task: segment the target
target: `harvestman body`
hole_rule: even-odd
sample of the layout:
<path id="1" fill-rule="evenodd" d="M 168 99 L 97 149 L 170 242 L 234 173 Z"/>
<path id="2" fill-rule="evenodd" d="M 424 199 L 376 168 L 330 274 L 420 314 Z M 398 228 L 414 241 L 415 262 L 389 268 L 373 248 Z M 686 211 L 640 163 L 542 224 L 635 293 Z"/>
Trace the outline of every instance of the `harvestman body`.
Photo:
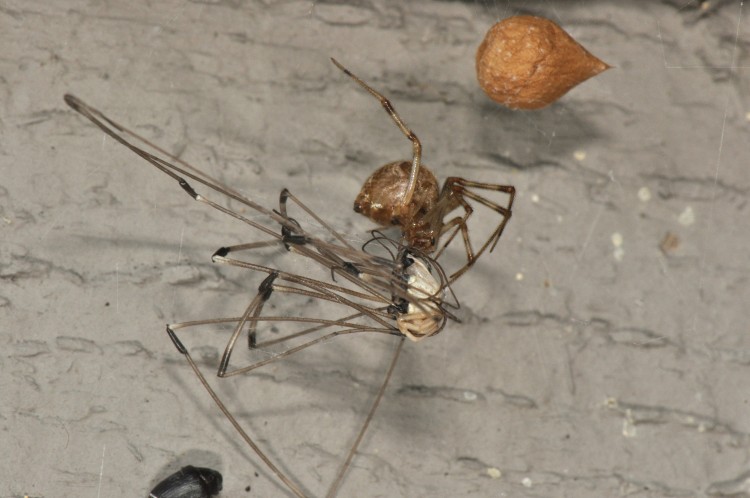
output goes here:
<path id="1" fill-rule="evenodd" d="M 433 174 L 420 164 L 420 145 L 415 135 L 406 128 L 387 100 L 335 61 L 336 65 L 376 96 L 414 145 L 411 173 L 401 190 L 365 208 L 359 197 L 355 208 L 374 219 L 372 205 L 386 205 L 393 215 L 390 223 L 401 226 L 405 243 L 386 238 L 378 232 L 360 249 L 354 247 L 286 189 L 281 191 L 278 210 L 267 209 L 113 121 L 72 95 L 64 96 L 68 105 L 89 119 L 107 134 L 175 180 L 190 197 L 238 220 L 272 238 L 268 240 L 220 248 L 213 254 L 212 261 L 268 274 L 241 316 L 201 320 L 167 325 L 167 331 L 178 351 L 183 354 L 194 372 L 219 408 L 245 441 L 274 474 L 299 498 L 307 496 L 300 486 L 279 469 L 248 434 L 226 407 L 202 373 L 177 335 L 178 330 L 204 325 L 232 324 L 233 330 L 219 364 L 217 377 L 228 377 L 246 373 L 338 336 L 355 333 L 378 333 L 400 337 L 382 383 L 357 436 L 327 493 L 329 497 L 335 495 L 382 398 L 406 338 L 417 341 L 439 333 L 449 319 L 457 320 L 447 309 L 446 297 L 452 283 L 466 271 L 490 244 L 494 247 L 509 217 L 514 192 L 513 187 L 489 186 L 511 195 L 507 208 L 491 204 L 492 208 L 503 215 L 503 221 L 486 243 L 475 253 L 471 250 L 466 222 L 472 211 L 463 195 L 488 205 L 489 201 L 455 186 L 488 186 L 450 178 L 435 202 L 422 202 L 420 185 Z M 235 254 L 278 245 L 312 260 L 330 271 L 332 283 L 238 259 Z M 301 296 L 342 306 L 344 315 L 335 319 L 263 315 L 264 305 L 276 294 Z M 317 337 L 247 366 L 230 368 L 230 360 L 236 344 L 243 331 L 247 334 L 249 349 L 254 350 L 277 344 L 293 344 L 292 340 L 319 333 Z M 436 261 L 460 229 L 467 252 L 467 264 L 449 277 Z M 247 217 L 197 192 L 188 180 L 204 186 L 263 215 L 266 223 Z M 263 342 L 257 339 L 257 326 L 277 323 L 310 326 L 305 329 Z M 330 241 L 315 237 L 286 212 L 290 200 L 329 234 Z M 376 182 L 379 172 L 393 166 L 387 165 L 373 175 L 363 189 L 372 198 L 378 195 Z M 443 217 L 458 206 L 464 206 L 465 216 L 443 223 Z M 427 254 L 436 250 L 440 236 L 454 229 L 433 258 Z M 390 257 L 382 257 L 367 249 L 373 243 L 388 253 Z M 136 146 L 124 137 L 129 137 L 153 150 L 155 154 Z M 339 285 L 335 277 L 343 277 L 351 286 Z"/>

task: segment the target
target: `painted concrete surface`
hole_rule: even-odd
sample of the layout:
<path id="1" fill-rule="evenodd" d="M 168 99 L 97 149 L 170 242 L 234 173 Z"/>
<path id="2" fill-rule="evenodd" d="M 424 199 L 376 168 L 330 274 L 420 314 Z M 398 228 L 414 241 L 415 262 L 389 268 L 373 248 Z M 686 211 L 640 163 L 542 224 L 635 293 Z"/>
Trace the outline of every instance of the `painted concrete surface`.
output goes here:
<path id="1" fill-rule="evenodd" d="M 455 285 L 462 320 L 420 344 L 407 344 L 388 391 L 338 496 L 632 496 L 645 497 L 750 495 L 750 340 L 746 323 L 750 270 L 747 248 L 750 32 L 746 5 L 738 1 L 714 2 L 407 2 L 108 2 L 5 2 L 0 9 L 1 69 L 0 158 L 0 372 L 0 497 L 145 497 L 153 484 L 184 464 L 214 467 L 223 472 L 227 497 L 291 496 L 223 419 L 164 332 L 164 323 L 241 314 L 264 275 L 210 264 L 217 247 L 258 240 L 252 230 L 194 202 L 174 182 L 117 144 L 63 104 L 68 91 L 265 205 L 275 208 L 281 188 L 287 187 L 351 241 L 366 241 L 369 223 L 350 209 L 361 183 L 380 164 L 409 157 L 411 148 L 377 103 L 329 63 L 331 55 L 388 96 L 424 143 L 424 160 L 441 180 L 451 175 L 517 186 L 514 216 L 497 248 Z M 323 496 L 378 386 L 393 343 L 351 339 L 236 381 L 221 381 L 218 390 L 269 455 L 311 496 Z M 613 69 L 581 85 L 547 110 L 510 112 L 485 99 L 474 78 L 474 51 L 488 28 L 501 17 L 528 12 L 552 18 Z M 225 346 L 214 335 L 195 338 L 190 350 L 208 370 Z M 298 313 L 310 303 L 279 302 L 279 313 Z M 304 271 L 307 265 L 278 256 L 277 263 Z M 478 231 L 495 219 L 477 212 Z"/>

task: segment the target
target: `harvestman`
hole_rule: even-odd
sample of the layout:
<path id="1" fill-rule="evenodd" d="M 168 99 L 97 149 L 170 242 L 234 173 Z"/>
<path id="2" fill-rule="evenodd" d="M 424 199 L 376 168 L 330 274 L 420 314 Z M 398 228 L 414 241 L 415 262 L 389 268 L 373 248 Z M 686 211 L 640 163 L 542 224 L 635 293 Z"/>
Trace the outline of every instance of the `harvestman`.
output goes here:
<path id="1" fill-rule="evenodd" d="M 382 333 L 401 337 L 381 386 L 359 433 L 329 492 L 329 497 L 335 493 L 377 407 L 392 373 L 405 338 L 409 337 L 413 340 L 439 332 L 449 318 L 456 319 L 445 307 L 444 296 L 448 289 L 447 278 L 438 263 L 428 256 L 386 238 L 376 232 L 362 250 L 356 249 L 285 189 L 281 191 L 279 211 L 269 210 L 225 186 L 110 119 L 72 95 L 65 95 L 66 103 L 97 125 L 107 134 L 172 178 L 193 198 L 241 221 L 270 236 L 270 240 L 220 248 L 211 259 L 216 262 L 267 273 L 256 296 L 248 306 L 242 316 L 195 321 L 168 325 L 167 332 L 177 348 L 186 358 L 195 373 L 220 409 L 247 443 L 273 472 L 299 497 L 305 496 L 300 487 L 279 470 L 243 429 L 211 387 L 176 334 L 176 330 L 200 325 L 235 324 L 220 363 L 218 377 L 227 377 L 245 373 L 293 354 L 305 348 L 340 335 L 361 332 Z M 362 290 L 357 290 L 229 257 L 232 254 L 273 245 L 285 247 L 288 251 L 305 255 Z M 339 304 L 349 311 L 339 319 L 260 316 L 264 305 L 273 293 L 294 294 Z M 259 349 L 321 331 L 327 331 L 322 336 L 245 367 L 229 369 L 230 359 L 237 340 L 246 328 L 250 349 Z M 186 178 L 199 183 L 262 214 L 278 226 L 270 226 L 248 218 L 213 201 L 195 191 Z M 256 327 L 259 322 L 302 322 L 313 326 L 273 340 L 257 342 Z M 337 242 L 327 242 L 310 234 L 287 214 L 287 204 L 290 199 L 330 234 Z M 124 134 L 144 143 L 181 166 L 171 163 L 130 143 Z M 379 245 L 392 254 L 390 258 L 379 257 L 366 250 L 368 245 Z"/>
<path id="2" fill-rule="evenodd" d="M 401 225 L 406 243 L 397 243 L 374 230 L 372 238 L 360 249 L 355 248 L 286 189 L 281 191 L 278 211 L 267 209 L 113 121 L 72 95 L 65 95 L 66 103 L 90 120 L 106 133 L 173 179 L 195 200 L 208 205 L 268 235 L 272 239 L 219 248 L 214 254 L 211 261 L 269 274 L 258 287 L 258 292 L 241 316 L 201 320 L 167 325 L 167 332 L 179 352 L 184 355 L 194 372 L 219 408 L 245 441 L 274 474 L 298 497 L 306 496 L 300 487 L 277 467 L 246 432 L 215 392 L 177 335 L 176 330 L 205 325 L 233 324 L 233 331 L 222 356 L 217 373 L 218 377 L 228 377 L 246 373 L 282 359 L 311 346 L 341 335 L 363 332 L 393 335 L 400 338 L 384 378 L 357 436 L 327 493 L 329 497 L 335 495 L 382 398 L 406 338 L 415 341 L 437 334 L 449 319 L 457 320 L 447 309 L 445 299 L 452 283 L 467 270 L 491 242 L 494 247 L 509 217 L 513 196 L 512 186 L 499 189 L 512 195 L 508 207 L 496 209 L 505 219 L 476 254 L 471 251 L 466 223 L 472 211 L 456 188 L 447 185 L 466 185 L 462 179 L 449 179 L 443 190 L 453 192 L 449 195 L 441 194 L 436 204 L 415 203 L 410 195 L 420 192 L 421 179 L 428 175 L 434 177 L 424 166 L 420 167 L 419 141 L 406 127 L 387 100 L 335 61 L 336 65 L 376 96 L 414 145 L 413 173 L 405 194 L 389 197 L 400 217 L 397 225 Z M 330 271 L 332 282 L 326 282 L 235 258 L 229 255 L 273 246 L 307 257 Z M 265 304 L 273 294 L 290 294 L 344 306 L 345 314 L 337 319 L 262 315 Z M 246 329 L 249 350 L 261 350 L 275 344 L 291 344 L 293 340 L 319 333 L 318 337 L 246 366 L 230 368 L 230 360 L 237 341 Z M 449 278 L 436 260 L 460 229 L 463 235 L 469 261 Z M 265 216 L 270 225 L 249 218 L 196 192 L 187 179 L 198 183 Z M 287 205 L 290 200 L 324 230 L 334 241 L 327 241 L 313 235 L 287 214 Z M 258 324 L 304 324 L 307 328 L 266 341 L 258 341 Z M 464 207 L 466 216 L 443 223 L 442 217 L 460 205 Z M 433 259 L 427 253 L 435 250 L 439 236 L 456 227 Z M 127 140 L 125 135 L 143 144 L 172 162 L 138 147 Z M 428 244 L 420 242 L 418 232 L 423 234 L 433 230 Z M 389 257 L 378 256 L 368 249 L 378 245 Z M 334 277 L 340 277 L 349 282 L 350 288 L 339 284 Z M 476 200 L 478 196 L 461 191 L 466 196 Z"/>

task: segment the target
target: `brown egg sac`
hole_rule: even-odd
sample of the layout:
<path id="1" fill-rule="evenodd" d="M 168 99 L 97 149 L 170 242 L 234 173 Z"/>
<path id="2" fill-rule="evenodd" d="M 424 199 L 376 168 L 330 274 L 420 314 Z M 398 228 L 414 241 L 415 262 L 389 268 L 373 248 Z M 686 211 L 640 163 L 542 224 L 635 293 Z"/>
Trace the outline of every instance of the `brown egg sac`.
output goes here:
<path id="1" fill-rule="evenodd" d="M 476 59 L 477 78 L 481 87 L 491 99 L 512 109 L 537 109 L 549 105 L 578 84 L 611 67 L 591 54 L 555 23 L 547 19 L 533 16 L 515 16 L 503 20 L 492 27 L 477 50 Z"/>

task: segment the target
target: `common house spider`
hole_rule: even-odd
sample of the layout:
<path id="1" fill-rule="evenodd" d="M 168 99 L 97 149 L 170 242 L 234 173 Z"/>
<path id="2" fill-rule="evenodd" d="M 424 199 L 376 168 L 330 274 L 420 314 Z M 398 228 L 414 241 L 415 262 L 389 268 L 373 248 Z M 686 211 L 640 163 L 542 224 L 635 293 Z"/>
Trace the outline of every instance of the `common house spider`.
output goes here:
<path id="1" fill-rule="evenodd" d="M 354 211 L 366 216 L 382 226 L 398 226 L 409 245 L 427 253 L 436 252 L 435 259 L 439 258 L 460 230 L 466 253 L 466 264 L 449 276 L 449 283 L 453 282 L 466 272 L 487 249 L 493 251 L 512 213 L 515 190 L 513 186 L 472 181 L 459 177 L 448 177 L 440 190 L 436 176 L 421 161 L 422 145 L 415 133 L 406 125 L 388 99 L 342 65 L 332 58 L 334 64 L 380 102 L 385 110 L 412 145 L 413 152 L 411 161 L 402 160 L 389 163 L 376 170 L 365 182 L 354 203 Z M 499 224 L 485 242 L 476 250 L 472 247 L 467 222 L 474 211 L 468 199 L 475 201 L 498 213 L 501 217 Z M 502 206 L 479 194 L 474 189 L 502 192 L 509 195 L 507 205 Z M 465 213 L 446 220 L 447 216 L 461 206 Z"/>

